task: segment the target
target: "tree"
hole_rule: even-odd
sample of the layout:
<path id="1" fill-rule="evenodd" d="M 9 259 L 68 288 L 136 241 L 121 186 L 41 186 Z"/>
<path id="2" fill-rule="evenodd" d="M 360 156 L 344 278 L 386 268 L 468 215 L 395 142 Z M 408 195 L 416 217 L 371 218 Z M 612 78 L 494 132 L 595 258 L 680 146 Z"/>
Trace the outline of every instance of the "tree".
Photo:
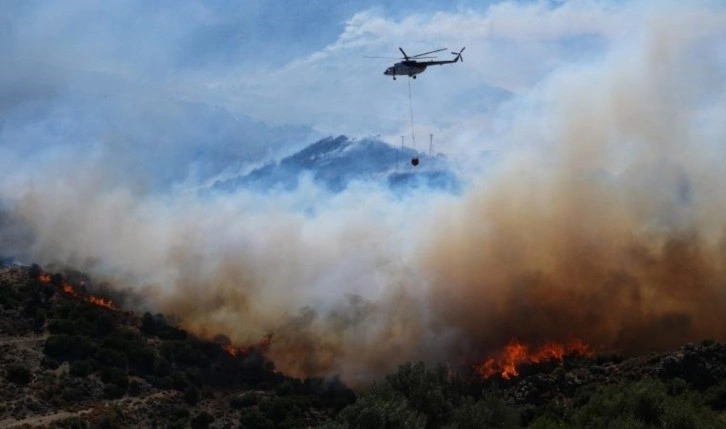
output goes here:
<path id="1" fill-rule="evenodd" d="M 28 272 L 28 275 L 30 279 L 35 279 L 39 278 L 42 273 L 42 270 L 38 264 L 34 263 L 33 263 L 30 268 Z"/>
<path id="2" fill-rule="evenodd" d="M 156 335 L 157 331 L 157 327 L 156 320 L 152 314 L 148 312 L 145 312 L 142 318 L 141 331 L 145 334 L 151 336 Z"/>

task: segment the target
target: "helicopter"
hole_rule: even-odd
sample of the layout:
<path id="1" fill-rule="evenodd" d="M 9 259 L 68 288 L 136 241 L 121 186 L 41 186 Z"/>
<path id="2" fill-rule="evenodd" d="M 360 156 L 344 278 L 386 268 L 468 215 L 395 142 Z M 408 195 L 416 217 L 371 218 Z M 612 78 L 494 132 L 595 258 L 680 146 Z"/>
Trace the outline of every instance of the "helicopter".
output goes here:
<path id="1" fill-rule="evenodd" d="M 446 50 L 446 48 L 439 49 L 411 56 L 408 56 L 400 46 L 399 49 L 403 55 L 403 58 L 380 57 L 366 57 L 369 58 L 378 58 L 401 59 L 403 60 L 386 69 L 383 75 L 392 76 L 393 80 L 396 80 L 396 76 L 408 76 L 416 79 L 416 75 L 425 71 L 428 66 L 435 65 L 439 65 L 455 63 L 461 60 L 463 62 L 462 52 L 464 51 L 465 46 L 458 52 L 451 52 L 456 56 L 453 60 L 443 61 L 418 61 L 427 58 L 436 58 L 434 57 L 426 57 L 426 55 Z"/>

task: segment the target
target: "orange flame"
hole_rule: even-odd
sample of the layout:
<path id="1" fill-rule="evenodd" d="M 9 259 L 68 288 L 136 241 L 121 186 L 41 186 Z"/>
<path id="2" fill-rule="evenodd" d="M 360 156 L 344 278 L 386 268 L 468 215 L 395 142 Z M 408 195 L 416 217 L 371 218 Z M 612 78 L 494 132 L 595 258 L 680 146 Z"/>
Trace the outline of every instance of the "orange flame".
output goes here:
<path id="1" fill-rule="evenodd" d="M 61 290 L 65 293 L 74 296 L 79 297 L 97 306 L 115 310 L 116 308 L 111 300 L 106 299 L 92 295 L 89 295 L 84 297 L 75 290 L 73 286 L 67 283 L 65 283 L 61 286 Z M 42 274 L 39 276 L 39 280 L 45 283 L 51 283 L 51 274 Z"/>
<path id="2" fill-rule="evenodd" d="M 229 355 L 233 356 L 233 357 L 238 355 L 240 353 L 240 349 L 230 345 L 227 345 L 223 346 L 223 348 Z"/>
<path id="3" fill-rule="evenodd" d="M 93 304 L 98 306 L 103 307 L 110 309 L 115 309 L 115 307 L 112 302 L 113 301 L 109 300 L 91 295 L 90 295 L 85 299 L 89 302 Z"/>
<path id="4" fill-rule="evenodd" d="M 505 379 L 509 379 L 518 375 L 517 366 L 526 363 L 537 363 L 549 360 L 556 360 L 561 363 L 565 356 L 571 355 L 592 356 L 594 353 L 592 349 L 581 340 L 573 340 L 565 344 L 554 342 L 545 343 L 530 352 L 529 347 L 513 339 L 496 358 L 492 357 L 487 359 L 474 367 L 476 373 L 484 378 L 488 378 L 498 373 Z"/>
<path id="5" fill-rule="evenodd" d="M 268 334 L 256 343 L 249 345 L 236 347 L 231 345 L 226 345 L 222 347 L 228 354 L 234 357 L 238 355 L 245 356 L 249 355 L 253 350 L 259 350 L 265 352 L 269 347 L 271 343 L 272 339 L 272 335 Z"/>

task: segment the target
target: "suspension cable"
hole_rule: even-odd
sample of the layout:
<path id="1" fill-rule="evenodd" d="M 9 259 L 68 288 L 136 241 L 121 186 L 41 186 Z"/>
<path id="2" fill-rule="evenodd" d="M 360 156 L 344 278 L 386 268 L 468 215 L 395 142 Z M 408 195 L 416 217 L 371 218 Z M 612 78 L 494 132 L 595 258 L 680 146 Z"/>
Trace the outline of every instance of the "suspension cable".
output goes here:
<path id="1" fill-rule="evenodd" d="M 415 152 L 416 149 L 415 137 L 414 128 L 414 123 L 412 105 L 412 101 L 411 80 L 410 76 L 407 80 L 408 82 L 409 107 L 410 113 L 411 133 L 412 145 Z"/>

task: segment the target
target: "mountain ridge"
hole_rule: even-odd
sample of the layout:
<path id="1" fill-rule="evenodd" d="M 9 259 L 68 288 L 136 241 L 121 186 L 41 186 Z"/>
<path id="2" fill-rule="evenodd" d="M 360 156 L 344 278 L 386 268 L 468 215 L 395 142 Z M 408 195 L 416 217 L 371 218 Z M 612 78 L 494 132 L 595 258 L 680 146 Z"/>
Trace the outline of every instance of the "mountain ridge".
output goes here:
<path id="1" fill-rule="evenodd" d="M 211 188 L 218 191 L 233 191 L 240 188 L 275 189 L 291 190 L 298 186 L 301 176 L 305 174 L 311 175 L 314 181 L 325 186 L 331 191 L 340 192 L 356 181 L 372 181 L 387 186 L 393 190 L 423 186 L 449 192 L 457 192 L 462 184 L 453 171 L 451 164 L 442 154 L 428 155 L 407 147 L 397 148 L 375 138 L 352 139 L 344 135 L 328 137 L 315 142 L 292 154 L 277 161 L 268 163 L 248 173 L 215 182 Z M 418 158 L 421 163 L 416 167 L 409 162 L 413 158 Z"/>

